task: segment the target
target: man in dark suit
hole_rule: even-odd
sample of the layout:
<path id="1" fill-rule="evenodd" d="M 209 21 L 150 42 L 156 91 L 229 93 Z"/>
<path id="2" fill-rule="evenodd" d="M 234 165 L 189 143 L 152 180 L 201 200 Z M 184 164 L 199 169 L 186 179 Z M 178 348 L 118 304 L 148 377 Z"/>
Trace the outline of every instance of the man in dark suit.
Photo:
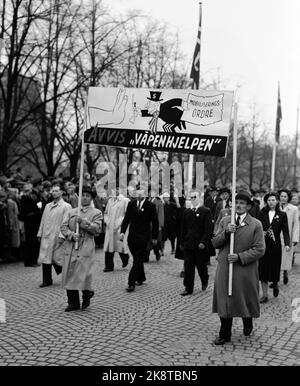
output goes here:
<path id="1" fill-rule="evenodd" d="M 202 290 L 206 290 L 208 283 L 208 270 L 206 265 L 209 242 L 212 236 L 212 232 L 213 226 L 212 221 L 212 217 L 210 209 L 200 205 L 200 193 L 197 191 L 192 191 L 190 196 L 191 200 L 191 208 L 185 210 L 183 218 L 181 237 L 182 247 L 184 251 L 184 281 L 185 291 L 181 294 L 182 296 L 191 295 L 193 292 L 194 287 L 195 267 L 197 268 L 202 284 Z"/>
<path id="2" fill-rule="evenodd" d="M 133 265 L 129 274 L 127 291 L 131 292 L 135 290 L 135 285 L 141 285 L 146 279 L 144 269 L 144 262 L 147 252 L 147 246 L 150 232 L 152 232 L 152 245 L 155 246 L 157 242 L 158 230 L 158 220 L 155 205 L 147 199 L 146 201 L 144 190 L 141 188 L 136 191 L 137 196 L 137 200 L 129 202 L 121 227 L 120 241 L 123 241 L 125 233 L 129 225 L 128 242 L 128 246 L 133 258 Z"/>

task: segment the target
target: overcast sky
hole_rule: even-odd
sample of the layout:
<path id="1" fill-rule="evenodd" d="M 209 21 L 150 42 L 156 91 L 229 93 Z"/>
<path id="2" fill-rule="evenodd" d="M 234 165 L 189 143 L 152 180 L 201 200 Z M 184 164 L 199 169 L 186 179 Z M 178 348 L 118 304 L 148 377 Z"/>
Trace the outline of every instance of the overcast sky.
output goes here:
<path id="1" fill-rule="evenodd" d="M 202 75 L 219 69 L 221 81 L 226 84 L 228 89 L 233 90 L 238 82 L 242 86 L 237 94 L 239 105 L 240 116 L 250 116 L 249 106 L 255 103 L 262 118 L 271 128 L 275 127 L 278 80 L 280 85 L 283 118 L 281 125 L 281 135 L 295 135 L 296 128 L 297 100 L 300 93 L 300 0 L 203 0 L 202 5 L 201 71 Z M 167 21 L 173 30 L 179 30 L 183 50 L 186 56 L 187 63 L 191 63 L 196 40 L 199 15 L 199 2 L 195 0 L 109 0 L 110 6 L 122 13 L 130 9 L 139 9 L 157 19 Z"/>

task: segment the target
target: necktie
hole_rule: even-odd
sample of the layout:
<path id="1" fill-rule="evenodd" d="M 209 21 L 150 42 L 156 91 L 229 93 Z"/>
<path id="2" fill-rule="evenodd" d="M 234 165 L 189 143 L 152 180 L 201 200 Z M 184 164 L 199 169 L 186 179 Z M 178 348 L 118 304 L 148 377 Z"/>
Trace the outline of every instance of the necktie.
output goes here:
<path id="1" fill-rule="evenodd" d="M 240 217 L 238 214 L 236 221 L 236 225 L 239 226 L 240 224 Z"/>

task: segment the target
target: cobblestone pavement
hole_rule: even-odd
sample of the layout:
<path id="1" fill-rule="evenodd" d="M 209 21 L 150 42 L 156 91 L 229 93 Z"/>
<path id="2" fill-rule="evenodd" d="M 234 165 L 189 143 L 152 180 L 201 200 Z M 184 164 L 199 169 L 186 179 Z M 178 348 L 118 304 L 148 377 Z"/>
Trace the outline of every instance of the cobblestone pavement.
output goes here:
<path id="1" fill-rule="evenodd" d="M 241 319 L 234 319 L 232 341 L 223 346 L 216 346 L 212 343 L 219 329 L 219 320 L 216 314 L 211 314 L 213 280 L 216 263 L 214 257 L 209 267 L 210 283 L 206 292 L 201 290 L 200 280 L 196 273 L 196 284 L 193 296 L 181 297 L 180 293 L 183 289 L 182 280 L 179 275 L 183 264 L 168 253 L 158 262 L 151 256 L 150 263 L 145 264 L 147 282 L 132 293 L 126 292 L 128 274 L 131 263 L 125 269 L 121 267 L 119 256 L 115 254 L 115 272 L 104 273 L 104 255 L 101 249 L 97 251 L 97 269 L 95 284 L 96 293 L 88 310 L 65 313 L 66 299 L 65 292 L 60 286 L 60 278 L 53 273 L 54 283 L 53 287 L 39 288 L 41 277 L 41 267 L 24 267 L 22 263 L 0 264 L 0 297 L 6 301 L 6 323 L 0 323 L 0 365 L 16 366 L 25 365 L 86 365 L 122 365 L 167 366 L 238 365 L 300 365 L 300 324 L 292 321 L 292 300 L 300 296 L 300 258 L 299 254 L 291 272 L 288 285 L 280 284 L 280 293 L 277 299 L 273 298 L 271 289 L 269 302 L 261 306 L 261 317 L 255 320 L 254 333 L 249 337 L 243 336 Z"/>

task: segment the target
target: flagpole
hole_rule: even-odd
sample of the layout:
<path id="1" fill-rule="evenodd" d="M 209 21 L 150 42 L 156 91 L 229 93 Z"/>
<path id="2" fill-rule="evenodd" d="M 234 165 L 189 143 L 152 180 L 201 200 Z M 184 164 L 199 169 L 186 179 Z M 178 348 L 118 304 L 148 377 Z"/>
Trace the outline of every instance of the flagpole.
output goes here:
<path id="1" fill-rule="evenodd" d="M 199 24 L 198 28 L 197 41 L 196 46 L 199 42 L 199 71 L 198 76 L 199 74 L 198 81 L 198 88 L 197 87 L 197 85 L 195 81 L 193 81 L 193 89 L 197 89 L 199 89 L 200 87 L 200 52 L 201 46 L 200 42 L 201 36 L 202 14 L 202 2 L 199 2 Z M 190 192 L 193 187 L 193 172 L 194 158 L 194 154 L 189 154 L 189 159 L 188 178 L 188 190 L 189 194 Z M 194 65 L 195 56 L 193 59 L 193 64 L 191 65 L 195 66 Z M 198 39 L 199 37 L 199 41 L 198 43 Z"/>
<path id="2" fill-rule="evenodd" d="M 80 216 L 81 208 L 82 195 L 83 181 L 84 158 L 85 150 L 84 136 L 84 132 L 83 132 L 82 136 L 81 147 L 80 169 L 79 184 L 79 192 L 78 201 L 77 214 L 78 218 Z M 85 131 L 87 127 L 87 113 L 88 99 L 87 97 L 86 101 L 84 119 L 84 130 Z M 77 221 L 76 226 L 76 234 L 79 235 L 79 224 Z M 78 250 L 79 245 L 77 240 L 75 243 L 75 250 Z"/>
<path id="3" fill-rule="evenodd" d="M 298 133 L 299 113 L 299 102 L 300 94 L 298 97 L 297 106 L 297 110 L 296 127 L 296 132 L 295 143 L 294 160 L 294 174 L 293 187 L 296 188 L 297 188 L 297 156 L 298 138 L 299 134 Z"/>
<path id="4" fill-rule="evenodd" d="M 273 150 L 272 159 L 271 177 L 271 184 L 270 188 L 272 192 L 274 190 L 275 178 L 275 170 L 276 152 L 277 145 L 276 141 L 276 137 L 274 140 Z"/>
<path id="5" fill-rule="evenodd" d="M 235 198 L 236 194 L 236 180 L 237 158 L 237 118 L 238 106 L 236 102 L 234 105 L 234 114 L 233 137 L 233 156 L 232 179 L 232 197 L 231 220 L 231 224 L 235 224 L 235 214 L 236 202 Z M 228 288 L 228 296 L 232 296 L 232 291 L 233 269 L 233 263 L 229 263 L 229 267 Z M 234 233 L 230 233 L 230 254 L 234 254 Z"/>
<path id="6" fill-rule="evenodd" d="M 280 90 L 280 84 L 278 81 L 278 86 L 277 107 L 276 117 L 275 130 L 275 135 L 273 149 L 272 161 L 271 176 L 271 191 L 273 191 L 275 186 L 275 173 L 276 155 L 277 145 L 279 144 L 280 130 L 280 124 L 282 117 L 281 107 Z"/>

